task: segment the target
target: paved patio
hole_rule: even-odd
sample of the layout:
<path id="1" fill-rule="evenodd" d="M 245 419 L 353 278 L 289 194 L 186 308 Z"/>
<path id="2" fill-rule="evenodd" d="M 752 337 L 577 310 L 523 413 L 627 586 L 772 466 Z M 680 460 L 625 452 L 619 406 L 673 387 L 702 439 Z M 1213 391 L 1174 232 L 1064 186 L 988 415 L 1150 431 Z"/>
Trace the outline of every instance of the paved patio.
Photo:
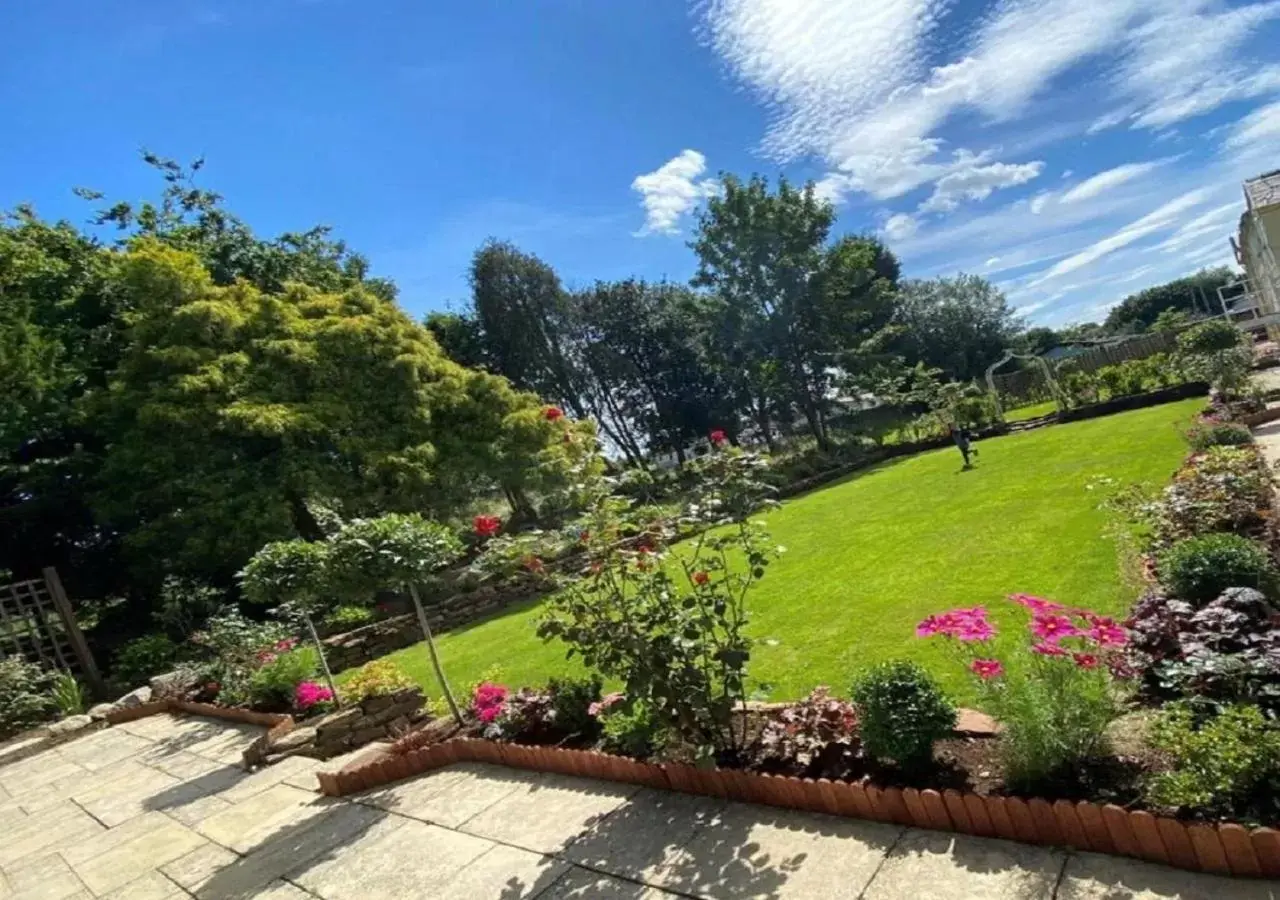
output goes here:
<path id="1" fill-rule="evenodd" d="M 651 900 L 662 898 L 893 898 L 999 900 L 1003 898 L 1241 900 L 1280 899 L 1280 883 L 1223 880 L 1124 860 L 763 808 L 586 780 L 467 763 L 341 801 L 313 793 L 315 762 L 296 758 L 249 775 L 235 765 L 257 729 L 200 719 L 156 716 L 97 733 L 0 768 L 0 898 L 52 900 L 99 897 L 156 900 L 181 897 L 358 900 L 381 898 Z"/>

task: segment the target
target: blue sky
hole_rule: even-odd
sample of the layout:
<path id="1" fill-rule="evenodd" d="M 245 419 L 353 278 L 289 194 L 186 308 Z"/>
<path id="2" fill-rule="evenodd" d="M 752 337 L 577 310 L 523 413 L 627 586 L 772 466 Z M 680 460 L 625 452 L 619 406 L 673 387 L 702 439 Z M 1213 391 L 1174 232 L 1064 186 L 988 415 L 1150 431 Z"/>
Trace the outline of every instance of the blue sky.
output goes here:
<path id="1" fill-rule="evenodd" d="M 627 276 L 687 278 L 695 266 L 687 241 L 692 216 L 718 170 L 812 179 L 840 207 L 839 231 L 881 233 L 914 277 L 971 270 L 995 279 L 1031 320 L 1053 323 L 1094 319 L 1132 290 L 1229 258 L 1227 239 L 1243 207 L 1239 182 L 1280 162 L 1280 0 L 1234 3 L 1199 0 L 712 0 L 492 0 L 354 3 L 347 0 L 114 1 L 108 4 L 48 0 L 7 5 L 1 13 L 0 97 L 8 125 L 0 150 L 0 207 L 32 201 L 43 214 L 83 220 L 87 211 L 69 188 L 83 184 L 125 199 L 148 195 L 158 186 L 136 157 L 141 146 L 175 158 L 207 157 L 203 181 L 264 234 L 327 223 L 401 286 L 403 305 L 415 314 L 465 301 L 468 257 L 485 237 L 503 237 L 546 258 L 571 285 Z"/>

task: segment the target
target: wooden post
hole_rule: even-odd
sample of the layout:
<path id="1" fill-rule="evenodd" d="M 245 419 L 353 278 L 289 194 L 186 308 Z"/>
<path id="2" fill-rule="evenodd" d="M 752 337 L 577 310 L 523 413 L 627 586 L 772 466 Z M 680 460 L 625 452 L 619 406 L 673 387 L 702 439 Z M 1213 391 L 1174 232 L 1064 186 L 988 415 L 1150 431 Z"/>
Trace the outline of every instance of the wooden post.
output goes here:
<path id="1" fill-rule="evenodd" d="M 446 701 L 457 724 L 462 725 L 463 719 L 444 674 L 437 652 L 425 612 L 420 599 L 416 584 L 410 582 L 408 586 L 421 628 L 427 645 L 429 656 Z"/>
<path id="2" fill-rule="evenodd" d="M 89 647 L 78 625 L 77 621 L 55 567 L 46 567 L 41 571 L 54 604 L 62 620 L 72 647 L 82 667 L 84 677 L 88 682 L 92 693 L 101 700 L 107 696 L 106 686 L 97 667 Z"/>

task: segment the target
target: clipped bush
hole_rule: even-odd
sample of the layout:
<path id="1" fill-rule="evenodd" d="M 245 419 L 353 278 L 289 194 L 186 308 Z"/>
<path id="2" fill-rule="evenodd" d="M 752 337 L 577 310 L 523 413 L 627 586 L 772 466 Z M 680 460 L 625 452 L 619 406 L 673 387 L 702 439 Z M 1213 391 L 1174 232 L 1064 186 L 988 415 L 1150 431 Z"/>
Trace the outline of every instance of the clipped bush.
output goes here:
<path id="1" fill-rule="evenodd" d="M 1192 449 L 1197 452 L 1203 452 L 1213 447 L 1226 446 L 1243 446 L 1253 443 L 1253 436 L 1249 429 L 1241 424 L 1218 422 L 1206 422 L 1196 426 L 1187 432 L 1187 439 Z"/>
<path id="2" fill-rule="evenodd" d="M 0 658 L 0 741 L 54 717 L 58 712 L 54 691 L 57 676 L 51 672 L 17 657 Z"/>
<path id="3" fill-rule="evenodd" d="M 920 767 L 930 761 L 934 742 L 950 733 L 957 721 L 957 710 L 930 674 L 915 662 L 896 660 L 879 664 L 862 674 L 853 686 L 852 698 L 858 710 L 862 745 L 873 758 L 882 761 L 893 761 L 906 768 Z"/>
<path id="4" fill-rule="evenodd" d="M 586 739 L 594 739 L 600 732 L 600 722 L 589 710 L 600 701 L 603 684 L 599 677 L 592 676 L 583 678 L 553 679 L 547 685 L 554 713 L 555 729 L 564 736 L 579 736 Z"/>
<path id="5" fill-rule="evenodd" d="M 1199 536 L 1180 541 L 1159 555 L 1158 570 L 1161 578 L 1174 596 L 1198 606 L 1205 605 L 1230 587 L 1248 587 L 1256 589 L 1269 596 L 1274 592 L 1275 571 L 1267 550 L 1256 542 L 1236 534 L 1225 533 Z"/>
<path id="6" fill-rule="evenodd" d="M 163 633 L 154 633 L 141 636 L 122 645 L 114 654 L 111 670 L 112 679 L 120 685 L 130 688 L 147 683 L 151 677 L 170 671 L 182 656 L 180 646 Z"/>
<path id="7" fill-rule="evenodd" d="M 342 695 L 346 701 L 357 703 L 369 697 L 389 695 L 417 687 L 416 683 L 393 662 L 385 658 L 368 663 L 349 679 L 342 688 Z"/>
<path id="8" fill-rule="evenodd" d="M 1215 716 L 1198 723 L 1192 710 L 1186 704 L 1174 704 L 1166 708 L 1151 730 L 1152 746 L 1169 753 L 1173 761 L 1172 771 L 1155 774 L 1149 781 L 1147 791 L 1150 800 L 1159 805 L 1214 814 L 1235 815 L 1255 800 L 1262 785 L 1280 775 L 1280 728 L 1255 706 L 1242 704 L 1228 707 Z"/>

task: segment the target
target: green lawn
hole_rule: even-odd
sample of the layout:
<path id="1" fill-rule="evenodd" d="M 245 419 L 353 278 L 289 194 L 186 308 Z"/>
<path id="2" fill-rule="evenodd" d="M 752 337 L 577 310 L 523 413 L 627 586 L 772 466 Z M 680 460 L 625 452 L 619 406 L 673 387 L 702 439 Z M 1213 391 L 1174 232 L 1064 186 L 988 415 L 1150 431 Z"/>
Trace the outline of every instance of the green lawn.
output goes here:
<path id="1" fill-rule="evenodd" d="M 1057 405 L 1053 400 L 1044 402 L 1007 411 L 1004 417 L 1006 421 L 1011 422 L 1023 421 L 1048 415 L 1057 411 Z"/>
<path id="2" fill-rule="evenodd" d="M 1002 598 L 1009 592 L 1028 592 L 1110 613 L 1122 613 L 1133 598 L 1119 576 L 1116 546 L 1103 535 L 1106 518 L 1086 484 L 1102 474 L 1126 482 L 1164 483 L 1187 452 L 1180 430 L 1204 401 L 1187 401 L 979 442 L 976 468 L 961 472 L 959 452 L 949 448 L 889 462 L 787 502 L 768 517 L 775 540 L 789 549 L 749 598 L 754 636 L 760 639 L 751 662 L 752 678 L 772 684 L 774 699 L 799 697 L 817 684 L 829 684 L 844 694 L 854 673 L 863 666 L 892 657 L 914 657 L 935 671 L 961 700 L 966 699 L 966 679 L 936 641 L 916 640 L 913 626 L 927 614 L 962 605 L 987 604 L 1009 640 L 1011 630 L 1021 631 L 1020 611 Z M 460 689 L 496 663 L 509 685 L 539 684 L 552 675 L 573 671 L 558 644 L 543 644 L 534 635 L 537 605 L 528 605 L 438 639 L 448 676 Z M 391 656 L 434 695 L 438 695 L 422 645 Z"/>

